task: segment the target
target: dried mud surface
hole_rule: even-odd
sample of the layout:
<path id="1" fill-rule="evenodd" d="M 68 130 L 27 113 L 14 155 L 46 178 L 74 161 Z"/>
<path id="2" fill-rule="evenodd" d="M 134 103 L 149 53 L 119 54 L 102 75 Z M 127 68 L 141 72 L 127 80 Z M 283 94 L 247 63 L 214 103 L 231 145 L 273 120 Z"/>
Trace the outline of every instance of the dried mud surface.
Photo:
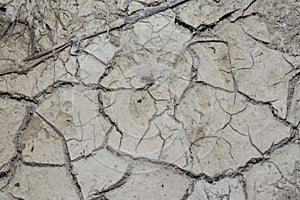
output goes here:
<path id="1" fill-rule="evenodd" d="M 299 141 L 300 117 L 300 0 L 267 1 L 261 0 L 87 0 L 0 0 L 0 200 L 61 200 L 177 199 L 200 200 L 293 200 L 300 199 L 300 150 Z"/>

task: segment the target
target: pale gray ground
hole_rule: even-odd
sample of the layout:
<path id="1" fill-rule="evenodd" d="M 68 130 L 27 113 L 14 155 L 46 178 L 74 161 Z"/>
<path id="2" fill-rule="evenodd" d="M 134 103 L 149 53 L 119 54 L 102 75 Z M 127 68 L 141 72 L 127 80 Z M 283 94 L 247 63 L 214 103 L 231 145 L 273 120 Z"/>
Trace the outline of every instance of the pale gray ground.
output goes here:
<path id="1" fill-rule="evenodd" d="M 76 200 L 170 199 L 209 200 L 300 200 L 300 149 L 299 145 L 300 105 L 300 0 L 294 0 L 108 0 L 0 0 L 0 200 Z"/>

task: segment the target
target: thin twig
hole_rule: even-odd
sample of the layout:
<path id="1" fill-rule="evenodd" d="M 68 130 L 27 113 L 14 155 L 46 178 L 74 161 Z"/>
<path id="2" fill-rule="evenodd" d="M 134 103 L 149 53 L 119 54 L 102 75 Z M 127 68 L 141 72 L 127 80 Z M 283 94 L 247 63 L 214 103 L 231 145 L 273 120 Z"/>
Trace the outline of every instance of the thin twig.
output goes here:
<path id="1" fill-rule="evenodd" d="M 132 24 L 140 20 L 161 12 L 179 5 L 186 2 L 190 1 L 192 0 L 174 0 L 169 2 L 148 8 L 135 13 L 136 14 L 130 15 L 112 22 L 108 24 L 108 29 L 106 24 L 92 30 L 84 31 L 83 33 L 79 33 L 71 36 L 67 41 L 57 45 L 49 49 L 35 55 L 24 58 L 24 61 L 28 61 L 36 59 L 47 55 L 53 52 L 58 53 L 64 49 L 74 44 L 74 43 L 78 43 L 82 40 L 88 39 L 107 32 L 107 30 L 114 30 L 128 24 Z"/>

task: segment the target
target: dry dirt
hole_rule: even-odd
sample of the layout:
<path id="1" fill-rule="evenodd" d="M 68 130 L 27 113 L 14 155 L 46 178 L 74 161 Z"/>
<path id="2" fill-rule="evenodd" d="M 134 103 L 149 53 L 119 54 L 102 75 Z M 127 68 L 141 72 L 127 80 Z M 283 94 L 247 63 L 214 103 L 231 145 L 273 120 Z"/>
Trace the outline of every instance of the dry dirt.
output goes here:
<path id="1" fill-rule="evenodd" d="M 300 28 L 300 0 L 294 0 L 138 0 L 0 0 L 0 200 L 126 200 L 137 199 L 158 200 L 162 199 L 175 200 L 300 200 Z"/>

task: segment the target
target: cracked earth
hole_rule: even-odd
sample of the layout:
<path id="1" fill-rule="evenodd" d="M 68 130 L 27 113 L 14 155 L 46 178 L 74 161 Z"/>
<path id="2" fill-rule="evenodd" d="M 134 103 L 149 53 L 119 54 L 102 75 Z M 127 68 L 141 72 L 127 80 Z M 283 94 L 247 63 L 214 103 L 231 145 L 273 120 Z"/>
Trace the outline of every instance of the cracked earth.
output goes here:
<path id="1" fill-rule="evenodd" d="M 296 0 L 269 1 L 263 0 L 105 0 L 0 0 L 0 200 L 117 200 L 125 199 L 252 200 L 300 200 L 300 148 L 299 144 L 300 112 L 300 2 Z"/>

